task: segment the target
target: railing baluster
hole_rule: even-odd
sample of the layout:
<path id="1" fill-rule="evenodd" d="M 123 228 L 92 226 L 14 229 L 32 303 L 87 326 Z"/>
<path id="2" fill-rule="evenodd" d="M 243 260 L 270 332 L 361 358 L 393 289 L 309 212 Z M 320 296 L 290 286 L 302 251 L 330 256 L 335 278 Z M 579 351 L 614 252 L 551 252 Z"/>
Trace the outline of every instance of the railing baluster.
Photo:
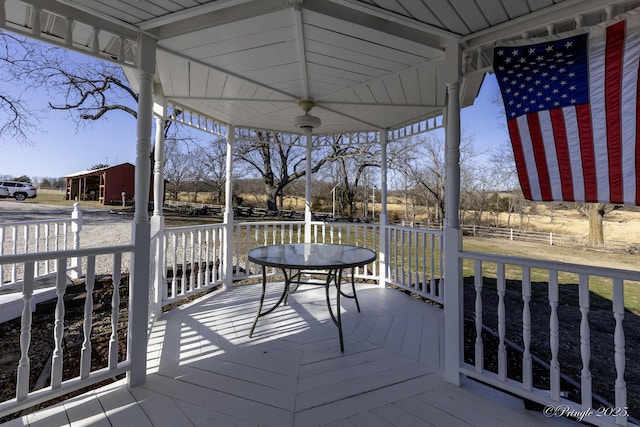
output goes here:
<path id="1" fill-rule="evenodd" d="M 394 229 L 392 233 L 393 237 L 394 257 L 394 278 L 395 282 L 399 282 L 399 278 L 398 269 L 399 268 L 398 255 L 399 250 L 400 250 L 398 242 L 398 235 L 400 231 L 398 228 Z"/>
<path id="2" fill-rule="evenodd" d="M 551 308 L 550 319 L 550 346 L 551 350 L 550 373 L 550 396 L 552 400 L 559 401 L 560 397 L 560 368 L 558 359 L 559 343 L 559 326 L 557 310 L 559 298 L 558 279 L 558 274 L 557 270 L 549 270 L 549 303 Z"/>
<path id="3" fill-rule="evenodd" d="M 499 337 L 498 356 L 498 375 L 501 381 L 506 381 L 507 377 L 507 355 L 505 341 L 506 326 L 505 303 L 504 298 L 506 291 L 505 264 L 503 263 L 497 263 L 497 282 L 498 304 L 498 333 Z"/>
<path id="4" fill-rule="evenodd" d="M 111 371 L 117 367 L 118 359 L 118 351 L 119 341 L 118 332 L 120 296 L 119 293 L 121 277 L 121 267 L 122 253 L 115 253 L 113 261 L 112 290 L 112 302 L 111 325 L 112 328 L 109 342 L 108 367 Z"/>
<path id="5" fill-rule="evenodd" d="M 625 349 L 626 343 L 623 326 L 624 312 L 624 288 L 622 279 L 613 279 L 612 283 L 613 287 L 613 309 L 615 322 L 614 339 L 614 358 L 616 371 L 615 390 L 615 408 L 627 408 L 627 390 L 626 383 L 624 378 L 626 366 L 625 353 Z M 616 423 L 620 425 L 627 425 L 627 417 L 616 417 Z"/>
<path id="6" fill-rule="evenodd" d="M 171 293 L 170 297 L 175 299 L 177 291 L 178 271 L 178 236 L 176 232 L 172 233 L 173 249 L 173 274 L 171 286 Z"/>
<path id="7" fill-rule="evenodd" d="M 402 231 L 401 234 L 401 261 L 402 265 L 401 266 L 402 278 L 401 282 L 402 286 L 406 286 L 406 263 L 405 261 L 406 257 L 405 253 L 406 253 L 405 247 L 406 243 L 406 241 L 405 237 L 407 233 L 406 231 Z"/>
<path id="8" fill-rule="evenodd" d="M 475 370 L 481 373 L 484 369 L 484 349 L 482 337 L 483 323 L 483 317 L 482 313 L 483 309 L 482 298 L 483 281 L 482 270 L 482 261 L 478 260 L 474 260 L 474 277 L 475 299 L 475 313 L 474 311 L 476 333 L 475 342 Z"/>
<path id="9" fill-rule="evenodd" d="M 18 233 L 17 226 L 13 226 L 12 228 L 13 232 L 13 236 L 12 243 L 13 241 L 12 250 L 13 248 L 12 254 L 16 254 L 17 252 L 17 235 Z M 13 263 L 11 267 L 11 282 L 16 282 L 17 280 L 17 267 L 15 263 Z"/>
<path id="10" fill-rule="evenodd" d="M 274 243 L 278 241 L 277 238 L 277 229 L 276 225 L 273 225 L 271 226 L 272 230 L 272 240 Z"/>
<path id="11" fill-rule="evenodd" d="M 193 230 L 189 234 L 189 242 L 190 246 L 189 250 L 190 254 L 190 268 L 189 281 L 188 286 L 183 287 L 183 293 L 187 293 L 193 291 L 195 288 L 195 234 Z"/>
<path id="12" fill-rule="evenodd" d="M 50 224 L 46 223 L 44 227 L 45 231 L 45 251 L 48 252 L 50 251 Z M 50 267 L 49 262 L 45 261 L 44 264 L 44 274 L 49 274 L 50 270 Z"/>
<path id="13" fill-rule="evenodd" d="M 531 274 L 530 267 L 526 266 L 522 266 L 522 288 L 523 310 L 522 316 L 523 324 L 523 344 L 524 346 L 522 358 L 522 367 L 523 389 L 531 392 L 533 385 L 532 360 L 530 351 L 531 335 L 531 314 L 530 310 L 531 292 Z"/>
<path id="14" fill-rule="evenodd" d="M 34 252 L 39 252 L 40 250 L 40 228 L 39 224 L 35 224 L 34 231 Z M 36 261 L 34 265 L 34 270 L 33 274 L 37 275 L 35 277 L 39 274 L 39 265 L 40 265 L 39 261 Z M 26 238 L 28 241 L 28 232 Z"/>
<path id="15" fill-rule="evenodd" d="M 408 283 L 411 288 L 415 288 L 415 285 L 413 281 L 412 267 L 411 265 L 413 256 L 412 252 L 413 248 L 413 234 L 410 229 L 407 233 L 407 252 L 406 256 L 407 264 L 404 269 L 406 274 L 408 277 Z"/>
<path id="16" fill-rule="evenodd" d="M 91 357 L 92 351 L 91 340 L 93 305 L 93 295 L 95 279 L 95 268 L 96 256 L 87 256 L 87 271 L 85 279 L 85 285 L 86 295 L 84 307 L 83 337 L 83 341 L 81 349 L 80 372 L 80 377 L 84 379 L 88 378 L 91 368 Z"/>
<path id="17" fill-rule="evenodd" d="M 0 255 L 1 257 L 4 253 L 5 228 L 4 226 L 0 226 Z M 4 270 L 5 266 L 4 265 L 0 265 L 0 284 L 2 284 L 5 282 L 4 277 Z"/>
<path id="18" fill-rule="evenodd" d="M 205 252 L 205 268 L 204 275 L 205 273 L 204 282 L 204 286 L 207 286 L 211 284 L 211 279 L 210 281 L 211 273 L 211 265 L 212 261 L 211 250 L 211 236 L 213 229 L 208 227 L 205 231 L 205 243 L 206 247 Z"/>
<path id="19" fill-rule="evenodd" d="M 579 303 L 581 315 L 580 330 L 580 344 L 582 364 L 581 377 L 581 395 L 582 409 L 585 410 L 592 408 L 592 378 L 590 370 L 590 356 L 591 352 L 590 333 L 590 328 L 588 318 L 590 308 L 589 291 L 589 276 L 585 274 L 579 274 Z"/>
<path id="20" fill-rule="evenodd" d="M 54 349 L 52 357 L 51 378 L 51 385 L 52 389 L 59 388 L 62 382 L 63 362 L 63 350 L 62 346 L 64 333 L 64 318 L 65 314 L 64 301 L 64 297 L 66 285 L 66 269 L 67 259 L 62 258 L 57 260 L 57 266 L 56 289 L 57 300 L 55 310 L 54 331 Z"/>
<path id="21" fill-rule="evenodd" d="M 181 256 L 182 272 L 180 286 L 179 294 L 181 295 L 185 294 L 185 291 L 187 284 L 187 235 L 184 231 L 180 233 L 181 241 L 182 254 L 182 258 Z"/>
<path id="22" fill-rule="evenodd" d="M 202 229 L 198 229 L 198 257 L 196 277 L 196 288 L 199 289 L 202 287 L 202 277 L 203 271 L 202 267 L 203 263 L 202 252 L 203 254 L 202 233 Z"/>
<path id="23" fill-rule="evenodd" d="M 25 262 L 24 269 L 25 278 L 23 284 L 23 306 L 21 318 L 20 349 L 21 356 L 19 360 L 17 371 L 16 390 L 16 399 L 19 401 L 26 399 L 29 391 L 30 365 L 29 350 L 31 339 L 32 313 L 32 303 L 34 275 L 34 262 Z"/>
<path id="24" fill-rule="evenodd" d="M 421 234 L 422 258 L 422 278 L 420 286 L 420 291 L 426 293 L 433 289 L 429 285 L 429 277 L 427 259 L 427 235 L 424 233 Z M 420 271 L 417 273 L 420 274 Z"/>

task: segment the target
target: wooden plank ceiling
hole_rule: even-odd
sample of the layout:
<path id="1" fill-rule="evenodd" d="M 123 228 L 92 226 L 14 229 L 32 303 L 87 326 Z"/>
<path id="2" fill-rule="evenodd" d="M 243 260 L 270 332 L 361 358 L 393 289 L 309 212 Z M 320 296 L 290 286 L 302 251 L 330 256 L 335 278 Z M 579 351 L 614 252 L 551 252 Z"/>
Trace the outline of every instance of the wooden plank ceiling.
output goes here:
<path id="1" fill-rule="evenodd" d="M 242 126 L 297 132 L 293 118 L 303 113 L 296 102 L 312 98 L 318 105 L 310 112 L 322 120 L 318 133 L 372 130 L 391 128 L 441 114 L 446 101 L 446 84 L 456 74 L 445 54 L 448 46 L 461 45 L 464 77 L 460 92 L 463 106 L 473 104 L 485 72 L 490 71 L 491 47 L 497 40 L 548 33 L 550 23 L 560 30 L 576 28 L 576 16 L 582 16 L 582 26 L 596 23 L 640 5 L 637 0 L 295 0 L 82 0 L 5 0 L 4 20 L 0 14 L 0 26 L 65 45 L 126 64 L 135 62 L 137 34 L 142 31 L 158 39 L 157 78 L 168 100 L 226 123 Z M 136 73 L 127 72 L 133 85 Z"/>

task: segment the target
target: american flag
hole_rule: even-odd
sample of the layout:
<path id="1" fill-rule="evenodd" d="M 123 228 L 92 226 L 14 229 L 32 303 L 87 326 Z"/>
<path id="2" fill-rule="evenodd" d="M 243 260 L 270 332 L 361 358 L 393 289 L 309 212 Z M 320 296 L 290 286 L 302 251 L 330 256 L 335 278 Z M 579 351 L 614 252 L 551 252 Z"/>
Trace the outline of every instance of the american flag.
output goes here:
<path id="1" fill-rule="evenodd" d="M 640 100 L 638 82 L 640 50 L 640 32 L 628 30 L 626 19 L 612 24 L 605 24 L 572 37 L 556 37 L 540 43 L 495 47 L 493 65 L 503 98 L 519 179 L 525 198 L 532 200 L 593 202 L 640 205 Z"/>

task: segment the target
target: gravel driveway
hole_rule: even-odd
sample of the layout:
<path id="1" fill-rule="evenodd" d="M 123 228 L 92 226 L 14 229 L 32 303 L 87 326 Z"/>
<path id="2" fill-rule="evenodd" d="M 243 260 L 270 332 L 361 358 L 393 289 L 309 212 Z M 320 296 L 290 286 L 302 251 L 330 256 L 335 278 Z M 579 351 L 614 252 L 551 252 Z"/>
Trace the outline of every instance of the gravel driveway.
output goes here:
<path id="1" fill-rule="evenodd" d="M 111 213 L 107 208 L 82 208 L 83 224 L 80 236 L 81 247 L 94 247 L 129 244 L 131 240 L 132 217 L 128 215 L 122 215 L 118 213 Z M 70 219 L 73 210 L 71 207 L 27 203 L 6 199 L 0 199 L 0 223 L 7 222 L 15 222 L 54 219 Z"/>

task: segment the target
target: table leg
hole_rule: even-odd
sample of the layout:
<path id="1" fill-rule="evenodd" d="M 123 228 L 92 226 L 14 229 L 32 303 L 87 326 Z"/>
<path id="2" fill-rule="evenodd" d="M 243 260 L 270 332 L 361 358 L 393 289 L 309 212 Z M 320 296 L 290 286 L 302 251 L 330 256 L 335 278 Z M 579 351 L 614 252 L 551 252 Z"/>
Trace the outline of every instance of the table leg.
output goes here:
<path id="1" fill-rule="evenodd" d="M 359 312 L 361 312 L 355 286 L 355 268 L 351 267 L 351 279 L 352 291 L 352 295 L 344 294 L 346 293 L 341 293 L 342 296 L 349 298 L 355 299 L 356 304 L 358 313 Z"/>
<path id="2" fill-rule="evenodd" d="M 285 301 L 288 294 L 289 285 L 288 277 L 285 272 L 285 282 L 283 292 L 276 304 L 268 310 L 264 312 L 262 312 L 266 290 L 266 285 L 267 281 L 266 276 L 266 267 L 262 265 L 262 291 L 259 306 L 253 323 L 249 334 L 249 338 L 251 338 L 259 318 L 268 314 L 275 310 L 283 301 Z"/>
<path id="3" fill-rule="evenodd" d="M 341 288 L 342 273 L 342 269 L 339 269 L 335 277 L 337 289 L 337 324 L 339 332 L 339 336 L 340 346 L 341 352 L 344 353 L 343 333 L 342 329 L 341 316 L 341 310 L 340 297 L 342 293 Z"/>
<path id="4" fill-rule="evenodd" d="M 334 324 L 338 327 L 341 352 L 344 352 L 343 335 L 342 330 L 340 297 L 342 293 L 340 287 L 342 276 L 342 269 L 336 269 L 335 274 L 331 270 L 327 276 L 325 288 L 326 290 L 326 300 L 329 313 Z M 333 312 L 330 299 L 330 292 L 329 294 L 332 278 L 337 289 L 336 296 L 336 313 Z"/>

